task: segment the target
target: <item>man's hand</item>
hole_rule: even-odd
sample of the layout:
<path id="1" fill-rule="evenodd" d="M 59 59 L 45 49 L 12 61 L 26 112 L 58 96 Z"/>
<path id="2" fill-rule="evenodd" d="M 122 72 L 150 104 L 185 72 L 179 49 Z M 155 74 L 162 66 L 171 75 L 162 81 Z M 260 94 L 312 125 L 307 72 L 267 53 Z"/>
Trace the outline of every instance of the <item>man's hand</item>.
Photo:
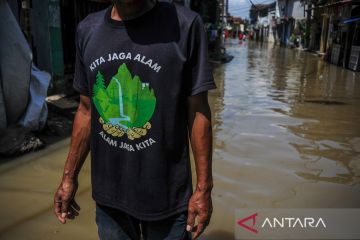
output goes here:
<path id="1" fill-rule="evenodd" d="M 78 212 L 80 209 L 79 205 L 76 202 L 74 198 L 78 187 L 78 183 L 77 181 L 69 180 L 63 180 L 57 190 L 54 197 L 54 210 L 55 214 L 61 223 L 64 224 L 66 223 L 66 218 L 71 219 L 73 219 L 80 214 Z"/>
<path id="2" fill-rule="evenodd" d="M 67 160 L 66 159 L 62 180 L 54 196 L 54 210 L 55 214 L 61 223 L 66 223 L 66 218 L 73 219 L 77 216 L 80 209 L 74 198 L 78 185 L 77 177 L 90 149 L 90 125 L 91 113 L 90 98 L 81 94 L 79 107 L 74 120 L 70 149 Z"/>
<path id="3" fill-rule="evenodd" d="M 193 194 L 189 202 L 188 212 L 187 227 L 187 231 L 194 232 L 193 239 L 197 239 L 203 232 L 208 225 L 212 214 L 212 209 L 211 191 L 205 190 L 207 191 L 197 189 Z M 197 219 L 197 226 L 194 226 L 196 217 Z"/>
<path id="4" fill-rule="evenodd" d="M 207 91 L 188 98 L 188 125 L 192 149 L 194 155 L 197 179 L 197 186 L 195 191 L 189 201 L 187 226 L 187 230 L 194 232 L 193 238 L 197 239 L 205 229 L 210 220 L 212 212 L 212 208 L 211 191 L 213 186 L 212 175 L 212 137 L 211 118 L 211 114 L 207 98 Z M 197 226 L 195 226 L 195 219 L 197 219 Z"/>

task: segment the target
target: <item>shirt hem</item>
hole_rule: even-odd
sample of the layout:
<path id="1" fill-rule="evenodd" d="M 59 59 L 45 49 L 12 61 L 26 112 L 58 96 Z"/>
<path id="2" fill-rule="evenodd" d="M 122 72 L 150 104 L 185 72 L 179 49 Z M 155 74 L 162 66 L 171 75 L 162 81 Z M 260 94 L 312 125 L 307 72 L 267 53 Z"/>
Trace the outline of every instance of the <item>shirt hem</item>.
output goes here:
<path id="1" fill-rule="evenodd" d="M 79 93 L 82 95 L 89 96 L 89 94 L 87 90 L 83 89 L 77 85 L 75 84 L 73 84 L 73 88 Z"/>
<path id="2" fill-rule="evenodd" d="M 92 193 L 92 197 L 97 204 L 103 205 L 108 207 L 115 208 L 126 213 L 127 214 L 132 216 L 133 217 L 143 221 L 156 221 L 165 219 L 177 214 L 181 213 L 185 211 L 187 212 L 188 206 L 188 202 L 186 202 L 174 208 L 162 212 L 147 214 L 149 213 L 140 213 L 132 210 L 119 203 L 115 203 L 109 199 L 105 199 L 99 196 L 95 193 Z"/>
<path id="3" fill-rule="evenodd" d="M 209 90 L 215 89 L 217 88 L 215 84 L 212 82 L 208 82 L 196 88 L 191 90 L 190 96 L 192 96 Z"/>

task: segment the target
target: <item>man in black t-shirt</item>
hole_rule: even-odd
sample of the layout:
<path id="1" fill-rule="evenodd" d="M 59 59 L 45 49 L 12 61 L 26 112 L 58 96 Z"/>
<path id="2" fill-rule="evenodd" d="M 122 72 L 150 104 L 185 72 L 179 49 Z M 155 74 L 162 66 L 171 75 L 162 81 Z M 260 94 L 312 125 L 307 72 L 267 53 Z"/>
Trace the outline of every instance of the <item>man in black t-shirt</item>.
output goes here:
<path id="1" fill-rule="evenodd" d="M 77 178 L 84 160 L 91 149 L 91 166 L 92 196 L 96 203 L 96 220 L 100 239 L 155 239 L 189 239 L 191 231 L 197 239 L 208 224 L 212 213 L 211 192 L 213 183 L 211 166 L 212 142 L 211 115 L 207 99 L 207 91 L 216 88 L 208 60 L 206 34 L 200 16 L 181 5 L 153 0 L 113 0 L 114 4 L 107 9 L 90 15 L 79 24 L 76 35 L 76 66 L 73 86 L 80 94 L 80 104 L 75 118 L 69 154 L 65 164 L 62 180 L 54 198 L 55 214 L 62 223 L 78 215 L 79 207 L 74 198 L 78 185 Z M 197 177 L 194 192 L 192 187 L 191 168 L 189 154 L 189 137 L 194 155 Z"/>

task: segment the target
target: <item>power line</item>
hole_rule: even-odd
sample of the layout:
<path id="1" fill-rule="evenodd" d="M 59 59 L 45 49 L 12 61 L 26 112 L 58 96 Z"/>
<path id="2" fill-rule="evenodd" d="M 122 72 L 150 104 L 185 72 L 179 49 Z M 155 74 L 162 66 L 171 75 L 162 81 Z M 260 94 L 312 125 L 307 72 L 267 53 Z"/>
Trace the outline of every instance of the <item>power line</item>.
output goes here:
<path id="1" fill-rule="evenodd" d="M 252 1 L 253 0 L 248 0 L 250 4 L 254 7 L 259 10 L 254 4 Z"/>

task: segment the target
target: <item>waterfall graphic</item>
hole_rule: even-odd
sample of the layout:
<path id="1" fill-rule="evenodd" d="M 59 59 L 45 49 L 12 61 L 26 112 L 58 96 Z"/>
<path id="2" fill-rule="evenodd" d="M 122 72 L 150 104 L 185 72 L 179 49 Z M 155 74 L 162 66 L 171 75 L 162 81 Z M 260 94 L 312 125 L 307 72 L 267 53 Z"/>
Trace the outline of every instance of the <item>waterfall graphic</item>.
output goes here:
<path id="1" fill-rule="evenodd" d="M 126 129 L 128 128 L 128 127 L 122 124 L 121 125 L 121 121 L 130 121 L 130 117 L 125 115 L 124 113 L 123 98 L 121 85 L 118 79 L 114 77 L 113 78 L 116 82 L 118 86 L 119 104 L 119 114 L 120 116 L 116 118 L 109 118 L 109 123 L 114 124 L 112 125 L 117 125 L 117 124 Z"/>
<path id="2" fill-rule="evenodd" d="M 118 69 L 117 73 L 112 77 L 107 86 L 106 87 L 104 78 L 101 72 L 99 71 L 96 77 L 96 81 L 93 87 L 93 95 L 92 99 L 96 109 L 101 118 L 101 124 L 106 124 L 123 129 L 125 133 L 130 129 L 139 130 L 136 128 L 146 128 L 143 126 L 150 126 L 148 122 L 152 117 L 154 113 L 156 105 L 156 97 L 153 89 L 151 89 L 149 83 L 142 82 L 139 76 L 132 76 L 126 64 L 122 64 Z"/>

